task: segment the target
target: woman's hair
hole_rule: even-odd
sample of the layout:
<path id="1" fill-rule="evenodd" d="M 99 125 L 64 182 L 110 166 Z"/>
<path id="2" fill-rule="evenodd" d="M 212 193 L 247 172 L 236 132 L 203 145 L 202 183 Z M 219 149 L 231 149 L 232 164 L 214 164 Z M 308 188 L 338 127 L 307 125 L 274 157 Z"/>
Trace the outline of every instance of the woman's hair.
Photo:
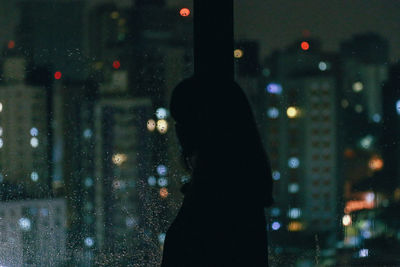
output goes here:
<path id="1" fill-rule="evenodd" d="M 263 200 L 264 205 L 271 205 L 272 180 L 269 162 L 263 147 L 249 102 L 241 88 L 235 82 L 230 86 L 219 87 L 212 84 L 206 86 L 197 82 L 195 78 L 190 78 L 181 82 L 174 90 L 171 97 L 170 107 L 171 115 L 175 119 L 177 136 L 182 148 L 183 157 L 189 157 L 196 153 L 197 157 L 194 172 L 206 173 L 213 169 L 213 175 L 219 175 L 221 180 L 226 179 L 221 176 L 230 176 L 232 183 L 246 176 L 250 177 L 246 183 L 254 183 L 257 192 L 267 198 Z"/>

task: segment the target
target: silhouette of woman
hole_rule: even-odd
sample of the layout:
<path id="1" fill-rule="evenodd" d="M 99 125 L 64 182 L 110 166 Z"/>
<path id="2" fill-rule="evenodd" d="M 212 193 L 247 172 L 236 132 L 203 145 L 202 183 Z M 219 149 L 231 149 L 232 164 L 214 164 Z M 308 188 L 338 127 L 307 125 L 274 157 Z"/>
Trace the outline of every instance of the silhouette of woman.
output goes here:
<path id="1" fill-rule="evenodd" d="M 272 183 L 270 166 L 259 135 L 250 106 L 241 88 L 235 83 L 226 90 L 217 90 L 211 87 L 203 90 L 193 77 L 180 83 L 173 91 L 170 106 L 171 113 L 176 122 L 176 133 L 182 149 L 182 154 L 191 170 L 192 179 L 184 188 L 184 199 L 180 211 L 167 232 L 164 247 L 162 267 L 190 267 L 199 266 L 203 267 L 240 266 L 268 266 L 267 238 L 264 208 L 272 205 Z"/>

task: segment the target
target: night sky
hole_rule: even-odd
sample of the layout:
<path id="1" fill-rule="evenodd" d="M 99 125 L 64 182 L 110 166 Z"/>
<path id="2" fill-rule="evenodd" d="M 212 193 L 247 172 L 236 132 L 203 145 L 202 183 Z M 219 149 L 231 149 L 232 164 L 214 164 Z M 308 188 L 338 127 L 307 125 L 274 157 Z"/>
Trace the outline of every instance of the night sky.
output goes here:
<path id="1" fill-rule="evenodd" d="M 235 8 L 236 38 L 240 39 L 244 38 L 260 40 L 262 49 L 261 54 L 265 56 L 270 54 L 273 50 L 287 46 L 297 39 L 302 37 L 302 32 L 306 29 L 310 31 L 312 37 L 318 37 L 322 42 L 324 50 L 331 51 L 337 50 L 341 41 L 350 38 L 353 34 L 371 31 L 379 34 L 389 40 L 392 62 L 400 60 L 400 0 L 282 0 L 235 0 Z M 0 42 L 3 43 L 14 36 L 14 29 L 18 15 L 15 9 L 15 0 L 10 1 L 1 1 L 0 8 Z M 191 7 L 194 0 L 168 0 L 169 4 L 178 7 L 186 6 Z M 97 2 L 108 2 L 103 0 Z"/>

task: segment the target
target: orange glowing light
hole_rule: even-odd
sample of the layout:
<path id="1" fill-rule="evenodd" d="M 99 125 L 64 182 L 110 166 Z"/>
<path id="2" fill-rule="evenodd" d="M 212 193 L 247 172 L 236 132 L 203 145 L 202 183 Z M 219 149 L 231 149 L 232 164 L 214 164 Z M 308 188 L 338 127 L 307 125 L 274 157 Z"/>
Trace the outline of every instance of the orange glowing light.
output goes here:
<path id="1" fill-rule="evenodd" d="M 349 158 L 351 158 L 355 156 L 355 152 L 351 149 L 347 149 L 344 151 L 344 155 Z"/>
<path id="2" fill-rule="evenodd" d="M 288 226 L 288 230 L 291 231 L 296 232 L 294 231 L 299 231 L 303 230 L 303 224 L 301 222 L 293 221 L 295 222 L 290 222 Z"/>
<path id="3" fill-rule="evenodd" d="M 183 8 L 180 10 L 180 14 L 182 17 L 186 17 L 189 16 L 191 12 L 190 11 L 188 8 Z"/>
<path id="4" fill-rule="evenodd" d="M 9 49 L 13 49 L 15 46 L 15 41 L 11 40 L 8 42 L 8 47 Z"/>
<path id="5" fill-rule="evenodd" d="M 301 46 L 302 50 L 306 50 L 305 51 L 309 49 L 310 46 L 308 42 L 305 41 L 301 43 Z"/>
<path id="6" fill-rule="evenodd" d="M 54 78 L 58 80 L 61 79 L 62 75 L 63 74 L 59 71 L 56 71 L 54 75 Z"/>
<path id="7" fill-rule="evenodd" d="M 376 156 L 374 156 L 370 159 L 369 164 L 369 168 L 374 171 L 378 171 L 382 169 L 384 164 L 383 165 L 383 161 L 380 157 Z"/>
<path id="8" fill-rule="evenodd" d="M 116 60 L 112 62 L 114 63 L 112 64 L 114 69 L 119 69 L 121 65 L 120 62 L 121 61 Z"/>
<path id="9" fill-rule="evenodd" d="M 161 198 L 165 198 L 168 197 L 169 193 L 167 188 L 161 188 L 159 193 L 161 197 Z"/>
<path id="10" fill-rule="evenodd" d="M 375 205 L 373 201 L 359 200 L 357 200 L 347 201 L 344 211 L 347 214 L 352 213 L 350 212 L 366 209 L 373 209 Z"/>

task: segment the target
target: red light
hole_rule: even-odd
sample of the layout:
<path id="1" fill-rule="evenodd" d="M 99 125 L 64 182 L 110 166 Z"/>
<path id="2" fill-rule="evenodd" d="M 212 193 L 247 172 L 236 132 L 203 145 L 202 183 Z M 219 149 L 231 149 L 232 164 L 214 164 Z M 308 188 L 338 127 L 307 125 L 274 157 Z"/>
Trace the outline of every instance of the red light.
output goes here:
<path id="1" fill-rule="evenodd" d="M 183 8 L 180 10 L 180 14 L 182 17 L 186 17 L 189 16 L 191 12 L 190 11 L 188 8 Z"/>
<path id="2" fill-rule="evenodd" d="M 308 42 L 305 41 L 301 43 L 301 46 L 302 50 L 308 50 L 310 46 Z"/>
<path id="3" fill-rule="evenodd" d="M 121 65 L 119 61 L 117 60 L 116 59 L 113 63 L 113 68 L 115 69 L 119 69 Z"/>
<path id="4" fill-rule="evenodd" d="M 61 79 L 62 75 L 63 74 L 59 71 L 56 71 L 54 75 L 54 78 L 58 80 Z"/>
<path id="5" fill-rule="evenodd" d="M 15 46 L 15 41 L 11 40 L 8 42 L 8 47 L 9 49 L 13 49 Z"/>

